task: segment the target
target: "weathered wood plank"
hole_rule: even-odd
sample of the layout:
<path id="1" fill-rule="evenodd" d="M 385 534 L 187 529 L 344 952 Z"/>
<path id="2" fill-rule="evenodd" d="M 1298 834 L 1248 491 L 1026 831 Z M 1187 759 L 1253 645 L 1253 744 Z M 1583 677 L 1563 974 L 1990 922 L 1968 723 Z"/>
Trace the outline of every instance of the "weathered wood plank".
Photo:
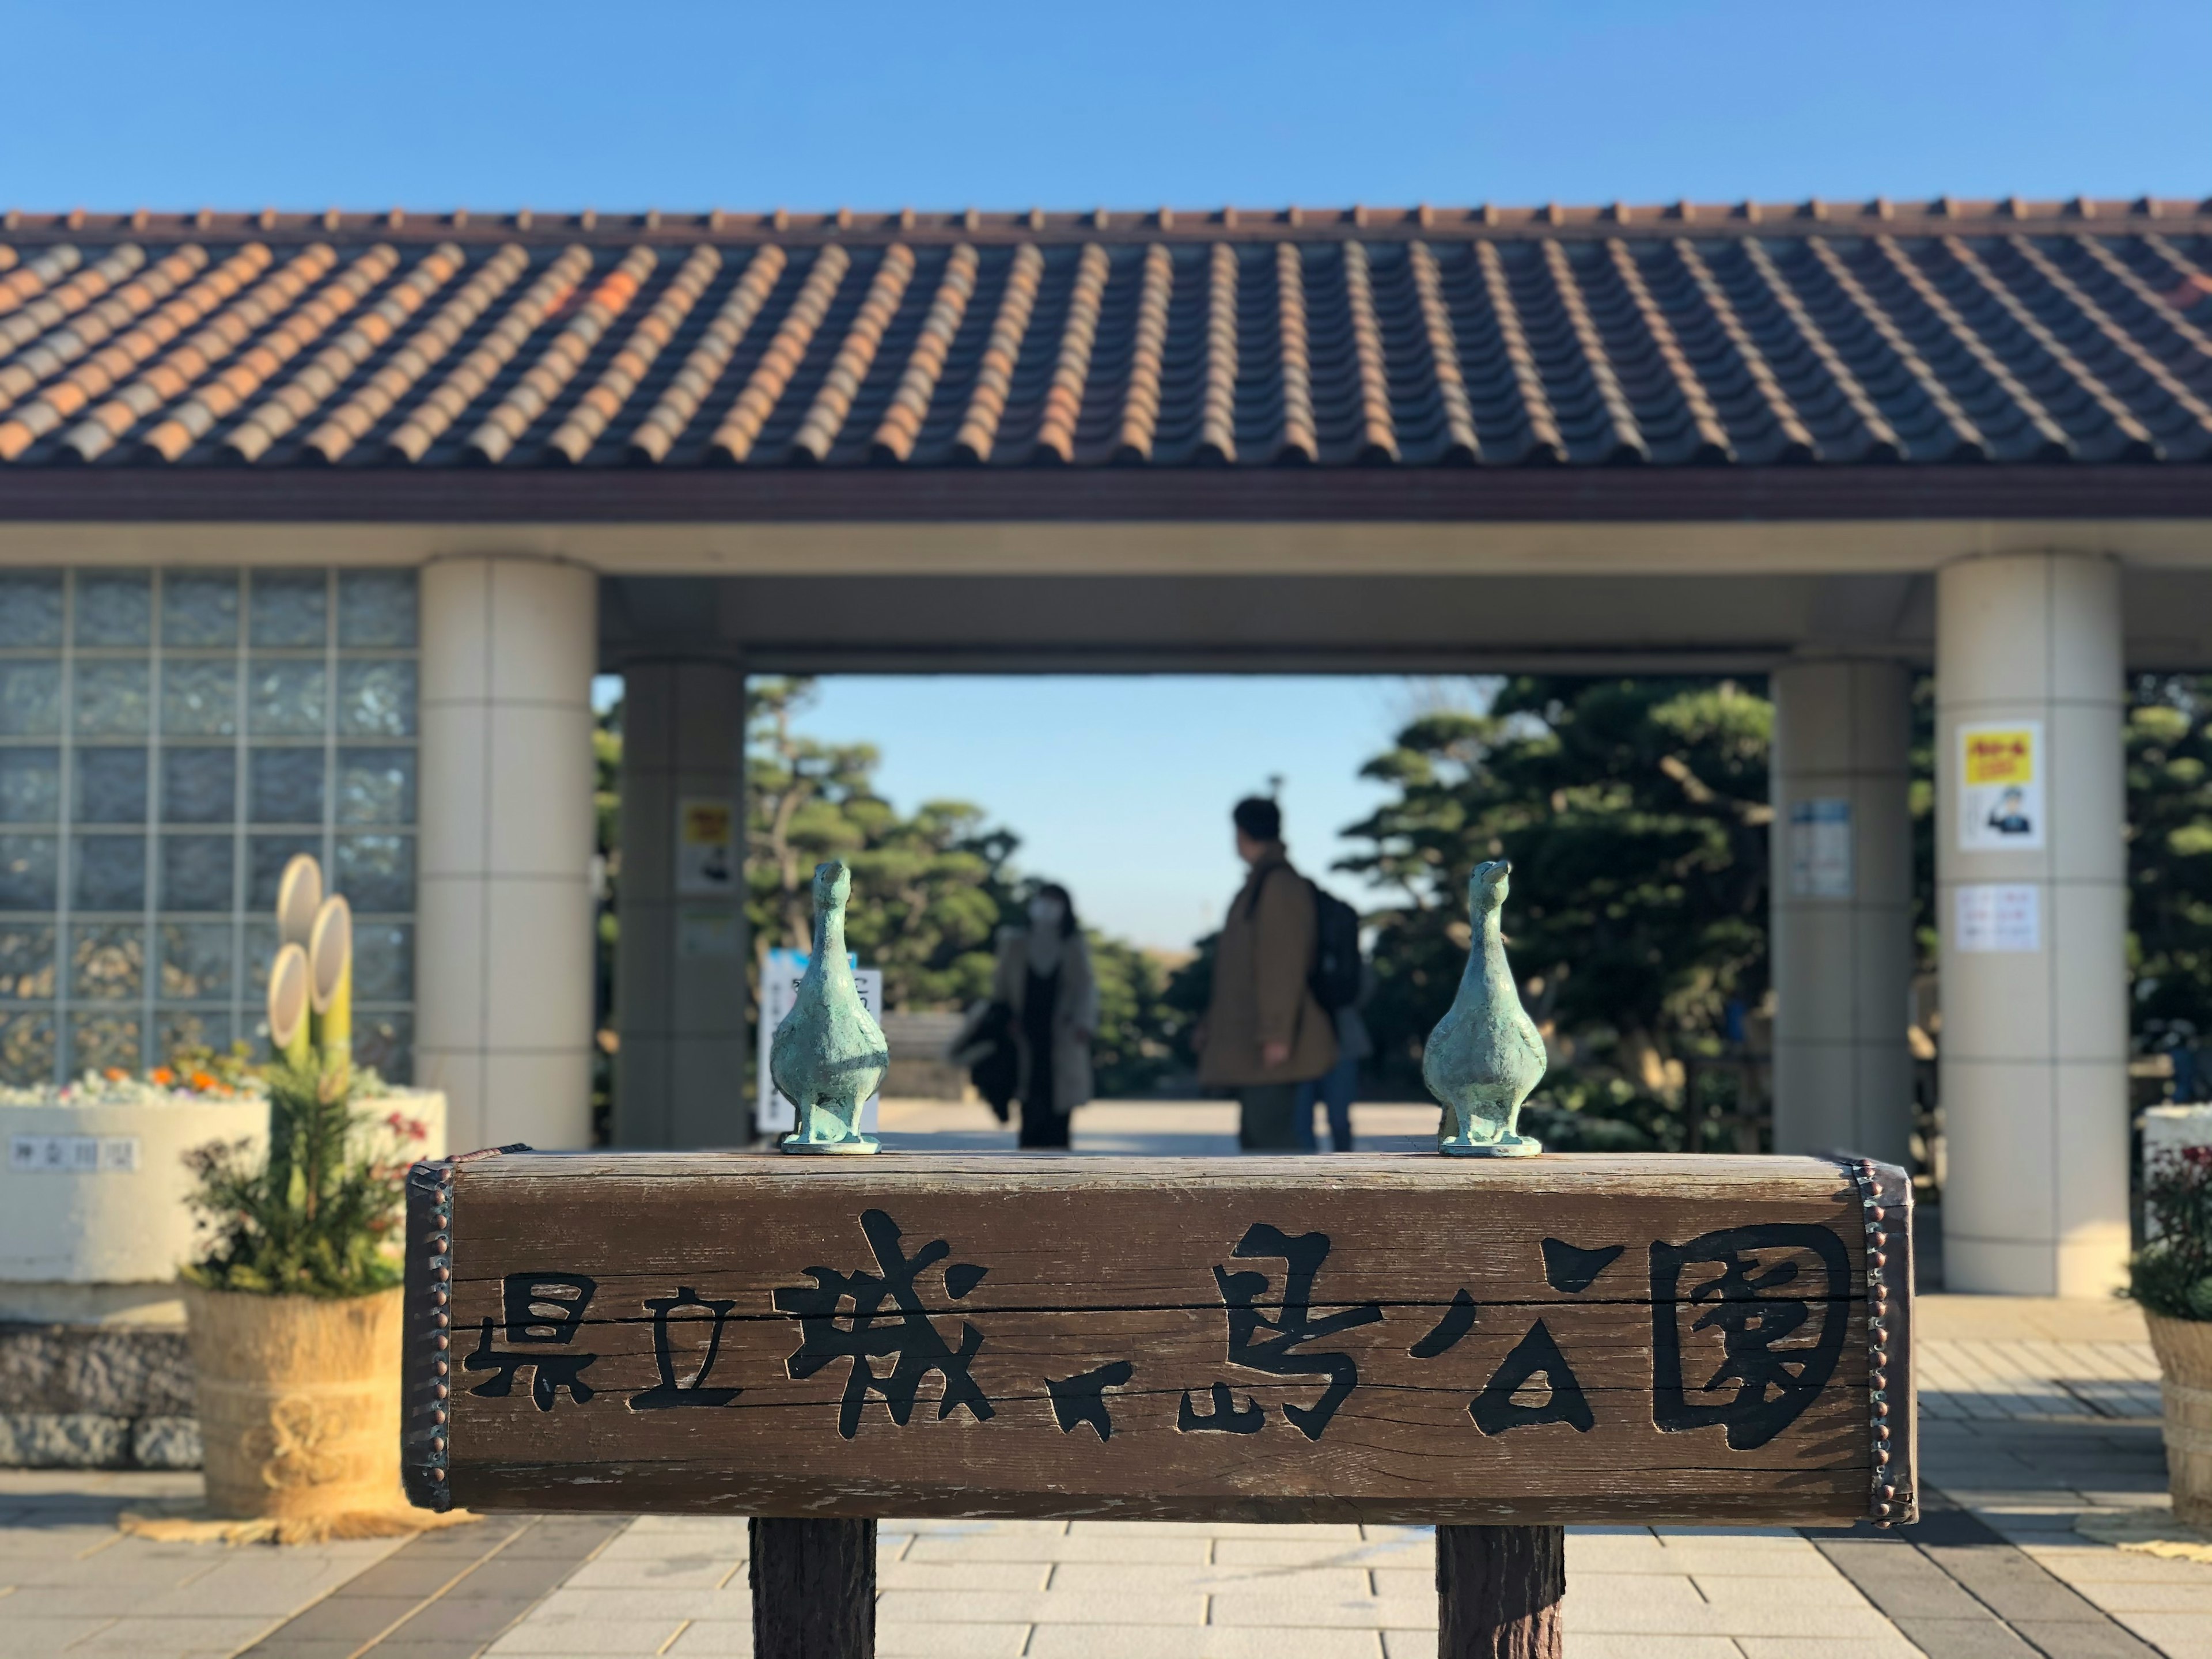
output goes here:
<path id="1" fill-rule="evenodd" d="M 1544 1159 L 1478 1165 L 1395 1155 L 1328 1160 L 766 1159 L 738 1155 L 490 1158 L 414 1182 L 416 1211 L 451 1195 L 451 1240 L 410 1215 L 410 1282 L 448 1322 L 410 1335 L 410 1488 L 418 1500 L 487 1507 L 694 1509 L 816 1516 L 915 1514 L 1545 1521 L 1651 1518 L 1844 1522 L 1869 1512 L 1875 1478 L 1863 1193 L 1852 1173 L 1814 1159 Z M 1890 1399 L 1911 1384 L 1893 1334 L 1904 1298 L 1891 1290 Z"/>

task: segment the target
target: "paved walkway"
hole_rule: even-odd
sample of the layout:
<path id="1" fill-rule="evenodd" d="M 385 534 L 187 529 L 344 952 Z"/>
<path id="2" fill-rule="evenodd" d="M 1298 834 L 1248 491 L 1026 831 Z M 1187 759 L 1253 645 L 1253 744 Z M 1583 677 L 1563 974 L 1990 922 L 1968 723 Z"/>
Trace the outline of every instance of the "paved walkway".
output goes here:
<path id="1" fill-rule="evenodd" d="M 2137 1316 L 2127 1305 L 1928 1296 L 1920 1302 L 1927 1519 L 1899 1533 L 1581 1527 L 1569 1531 L 1568 1654 L 1582 1659 L 2212 1659 L 2212 1566 L 2121 1552 L 2074 1531 L 2079 1516 L 2164 1505 L 2155 1372 Z M 193 1476 L 0 1474 L 0 1659 L 123 1653 L 153 1659 L 600 1659 L 606 1655 L 749 1655 L 750 1607 L 741 1520 L 506 1516 L 410 1541 L 281 1550 L 148 1544 L 112 1529 L 119 1507 L 193 1492 Z M 885 1522 L 879 1542 L 878 1650 L 887 1659 L 1429 1659 L 1436 1639 L 1431 1543 L 1421 1528 Z M 1088 1109 L 1077 1121 L 1078 1152 L 1233 1152 L 1233 1108 L 1133 1103 Z M 892 1103 L 884 1132 L 938 1146 L 1011 1146 L 985 1111 Z M 1364 1143 L 1414 1146 L 1434 1129 L 1426 1108 L 1362 1108 L 1356 1125 Z"/>

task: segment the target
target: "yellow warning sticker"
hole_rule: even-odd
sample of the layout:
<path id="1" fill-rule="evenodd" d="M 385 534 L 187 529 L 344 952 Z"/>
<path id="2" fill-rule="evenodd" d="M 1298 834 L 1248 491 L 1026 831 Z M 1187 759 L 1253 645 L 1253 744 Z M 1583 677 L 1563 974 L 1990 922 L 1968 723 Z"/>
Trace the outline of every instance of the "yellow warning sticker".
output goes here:
<path id="1" fill-rule="evenodd" d="M 2035 732 L 2030 727 L 2008 728 L 1979 727 L 1965 733 L 1964 748 L 1965 781 L 1968 787 L 2026 785 L 2035 781 Z"/>

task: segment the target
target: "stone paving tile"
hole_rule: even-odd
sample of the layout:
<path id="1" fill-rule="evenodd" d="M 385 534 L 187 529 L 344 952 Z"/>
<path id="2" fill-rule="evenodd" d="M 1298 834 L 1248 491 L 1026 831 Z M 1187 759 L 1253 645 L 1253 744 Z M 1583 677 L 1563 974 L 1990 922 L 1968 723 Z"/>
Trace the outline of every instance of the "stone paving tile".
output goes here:
<path id="1" fill-rule="evenodd" d="M 1729 1638 L 1702 1636 L 1625 1636 L 1569 1633 L 1566 1644 L 1567 1659 L 1741 1659 L 1741 1650 Z M 1412 1644 L 1399 1644 L 1397 1632 L 1386 1634 L 1389 1659 L 1437 1659 L 1434 1644 L 1416 1654 Z"/>
<path id="2" fill-rule="evenodd" d="M 1207 1566 L 1158 1565 L 1148 1567 L 1141 1577 L 1147 1593 L 1198 1591 L 1221 1596 L 1243 1592 L 1297 1597 L 1370 1595 L 1376 1587 L 1366 1568 L 1303 1564 L 1293 1566 L 1246 1564 L 1219 1564 Z M 1132 1581 L 1127 1567 L 1098 1563 L 1062 1563 L 1053 1567 L 1048 1587 L 1054 1592 L 1126 1593 Z M 1432 1571 L 1425 1585 L 1425 1593 L 1433 1594 Z"/>
<path id="3" fill-rule="evenodd" d="M 1425 1570 L 1433 1572 L 1433 1540 L 1430 1534 L 1408 1539 L 1274 1540 L 1247 1538 L 1223 1538 L 1214 1542 L 1212 1560 L 1221 1565 L 1401 1566 L 1409 1562 L 1420 1562 Z"/>
<path id="4" fill-rule="evenodd" d="M 706 1656 L 714 1659 L 750 1659 L 752 1650 L 750 1616 L 740 1620 L 696 1620 L 684 1626 L 665 1650 L 672 1659 L 698 1659 Z M 1012 1627 L 1025 1637 L 1028 1626 Z M 884 1654 L 879 1643 L 878 1656 Z"/>
<path id="5" fill-rule="evenodd" d="M 607 1656 L 656 1655 L 682 1630 L 682 1620 L 677 1618 L 648 1620 L 590 1621 L 548 1617 L 534 1613 L 491 1644 L 486 1659 L 505 1659 L 505 1656 Z"/>
<path id="6" fill-rule="evenodd" d="M 1136 1626 L 1111 1629 L 1046 1625 L 1036 1627 L 1025 1650 L 1027 1659 L 1383 1659 L 1379 1633 L 1372 1630 L 1309 1630 L 1293 1633 L 1277 1629 L 1227 1629 L 1218 1627 Z M 1424 1659 L 1436 1659 L 1436 1637 L 1425 1632 Z"/>
<path id="7" fill-rule="evenodd" d="M 1030 1561 L 1007 1562 L 962 1560 L 921 1561 L 878 1559 L 876 1581 L 879 1590 L 899 1589 L 992 1590 L 1028 1591 L 1073 1587 L 1060 1577 L 1071 1570 L 1066 1565 Z M 1106 1567 L 1100 1564 L 1080 1564 L 1112 1575 L 1092 1588 L 1129 1588 L 1133 1581 L 1127 1567 Z M 1155 1573 L 1167 1569 L 1147 1568 L 1139 1581 L 1148 1590 L 1158 1582 Z"/>
<path id="8" fill-rule="evenodd" d="M 2087 1594 L 2087 1587 L 2145 1583 L 2212 1586 L 2212 1564 L 2160 1557 L 2088 1542 L 2078 1534 L 2068 1534 L 2063 1543 L 2014 1540 L 2034 1560 Z"/>
<path id="9" fill-rule="evenodd" d="M 84 1640 L 116 1622 L 112 1616 L 53 1617 L 27 1613 L 15 1607 L 11 1597 L 7 1606 L 0 1610 L 0 1622 L 5 1626 L 7 1659 L 45 1659 L 45 1656 L 57 1655 L 73 1644 Z"/>
<path id="10" fill-rule="evenodd" d="M 1051 1563 L 1066 1561 L 1204 1564 L 1208 1559 L 1207 1540 L 1194 1529 L 1177 1528 L 1151 1534 L 1019 1535 L 988 1534 L 963 1539 L 931 1533 L 916 1537 L 899 1558 L 903 1561 L 922 1563 L 963 1560 Z"/>
<path id="11" fill-rule="evenodd" d="M 178 1655 L 234 1654 L 265 1632 L 276 1620 L 266 1616 L 155 1618 L 125 1616 L 70 1648 L 70 1654 L 100 1653 L 141 1656 L 156 1652 Z"/>
<path id="12" fill-rule="evenodd" d="M 2212 1623 L 2197 1614 L 2131 1613 L 2118 1616 L 2134 1634 L 2160 1649 L 2170 1659 L 2212 1659 Z"/>
<path id="13" fill-rule="evenodd" d="M 1287 1585 L 1283 1589 L 1259 1594 L 1246 1592 L 1213 1595 L 1207 1610 L 1207 1622 L 1215 1626 L 1237 1626 L 1433 1629 L 1438 1619 L 1434 1590 L 1417 1599 L 1357 1595 L 1301 1595 Z"/>
<path id="14" fill-rule="evenodd" d="M 1785 1638 L 1749 1636 L 1735 1638 L 1736 1646 L 1746 1659 L 1922 1659 L 1921 1650 L 1893 1630 L 1882 1633 L 1863 1637 L 1821 1638 L 1794 1635 Z M 1938 1655 L 1933 1659 L 1952 1659 L 1950 1655 Z M 2080 1659 L 2079 1656 L 2066 1654 L 2063 1659 Z"/>
<path id="15" fill-rule="evenodd" d="M 733 1618 L 742 1612 L 750 1617 L 750 1586 L 739 1584 L 728 1590 L 673 1589 L 591 1589 L 564 1586 L 552 1591 L 532 1611 L 532 1617 L 554 1620 L 567 1619 L 586 1622 Z"/>
<path id="16" fill-rule="evenodd" d="M 904 1627 L 887 1631 L 878 1626 L 877 1650 L 878 1659 L 1011 1659 L 1024 1653 L 1032 1628 L 1026 1625 L 948 1624 Z M 744 1653 L 750 1652 L 749 1634 Z"/>
<path id="17" fill-rule="evenodd" d="M 926 1623 L 1040 1623 L 1133 1625 L 1176 1623 L 1196 1626 L 1205 1622 L 1206 1598 L 1200 1594 L 1130 1594 L 1127 1589 L 1117 1594 L 981 1591 L 889 1590 L 878 1595 L 878 1627 Z"/>

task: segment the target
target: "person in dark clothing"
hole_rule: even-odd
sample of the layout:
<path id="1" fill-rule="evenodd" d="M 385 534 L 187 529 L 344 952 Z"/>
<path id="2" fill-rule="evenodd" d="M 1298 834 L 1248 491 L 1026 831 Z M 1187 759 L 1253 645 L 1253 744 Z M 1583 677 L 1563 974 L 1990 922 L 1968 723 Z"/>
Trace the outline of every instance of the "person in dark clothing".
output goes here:
<path id="1" fill-rule="evenodd" d="M 1252 797 L 1235 807 L 1236 846 L 1251 873 L 1230 908 L 1216 949 L 1211 1005 L 1199 1035 L 1200 1081 L 1206 1085 L 1235 1089 L 1240 1100 L 1240 1146 L 1244 1151 L 1310 1151 L 1313 1137 L 1297 1133 L 1296 1115 L 1300 1085 L 1330 1073 L 1339 1056 L 1334 1023 L 1313 994 L 1308 980 L 1315 955 L 1317 919 L 1312 887 L 1289 865 L 1281 836 L 1280 811 L 1273 800 Z"/>
<path id="2" fill-rule="evenodd" d="M 1016 1093 L 1022 1103 L 1019 1145 L 1024 1147 L 1066 1147 L 1073 1110 L 1090 1098 L 1091 1084 L 1091 1045 L 1097 1018 L 1097 994 L 1088 948 L 1066 888 L 1047 884 L 1030 899 L 1028 928 L 1003 930 L 999 943 L 994 997 L 1009 1009 L 1018 1059 Z"/>

